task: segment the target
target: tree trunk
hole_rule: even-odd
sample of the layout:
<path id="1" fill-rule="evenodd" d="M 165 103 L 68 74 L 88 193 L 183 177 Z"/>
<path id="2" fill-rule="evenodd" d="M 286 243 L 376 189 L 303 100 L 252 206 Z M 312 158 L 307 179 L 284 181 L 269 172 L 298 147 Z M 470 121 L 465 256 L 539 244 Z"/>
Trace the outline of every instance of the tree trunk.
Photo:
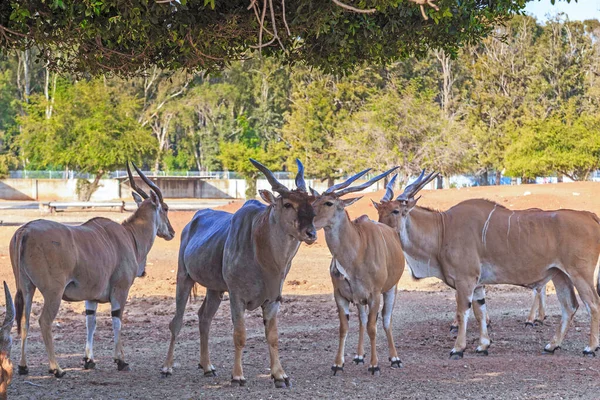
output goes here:
<path id="1" fill-rule="evenodd" d="M 436 189 L 443 189 L 443 177 L 442 175 L 438 175 L 436 179 Z"/>
<path id="2" fill-rule="evenodd" d="M 254 199 L 256 197 L 257 189 L 257 178 L 253 176 L 254 177 L 249 177 L 245 178 L 246 183 L 246 187 L 245 196 L 246 200 Z"/>
<path id="3" fill-rule="evenodd" d="M 330 176 L 331 177 L 327 177 L 327 186 L 330 187 L 334 185 L 335 180 L 334 178 Z"/>
<path id="4" fill-rule="evenodd" d="M 76 192 L 80 201 L 90 201 L 92 195 L 100 186 L 99 182 L 105 172 L 101 171 L 96 174 L 95 179 L 91 183 L 86 179 L 78 179 L 76 187 Z"/>
<path id="5" fill-rule="evenodd" d="M 495 176 L 495 185 L 500 185 L 501 183 L 501 177 L 502 175 L 501 171 L 496 171 Z"/>
<path id="6" fill-rule="evenodd" d="M 480 175 L 479 184 L 482 186 L 488 186 L 488 180 L 489 178 L 487 169 L 485 169 L 483 173 Z"/>
<path id="7" fill-rule="evenodd" d="M 562 183 L 563 181 L 563 175 L 560 173 L 558 173 L 557 176 L 557 181 L 558 183 Z"/>

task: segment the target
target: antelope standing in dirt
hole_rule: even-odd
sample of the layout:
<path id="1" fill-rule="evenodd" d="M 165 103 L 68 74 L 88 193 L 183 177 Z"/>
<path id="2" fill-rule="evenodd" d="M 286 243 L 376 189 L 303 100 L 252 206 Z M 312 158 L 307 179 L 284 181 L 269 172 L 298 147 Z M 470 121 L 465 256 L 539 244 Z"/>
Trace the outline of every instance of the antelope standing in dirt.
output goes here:
<path id="1" fill-rule="evenodd" d="M 255 200 L 248 200 L 235 214 L 212 210 L 200 210 L 183 230 L 179 255 L 176 296 L 176 313 L 170 324 L 171 338 L 167 358 L 161 371 L 166 377 L 172 373 L 174 345 L 182 325 L 183 315 L 188 298 L 195 282 L 205 287 L 207 292 L 199 311 L 199 329 L 201 346 L 199 367 L 204 370 L 204 375 L 215 375 L 215 367 L 211 364 L 208 349 L 209 331 L 212 320 L 222 300 L 222 294 L 229 291 L 231 312 L 234 328 L 235 357 L 232 375 L 232 384 L 244 386 L 246 382 L 242 368 L 242 354 L 246 340 L 244 311 L 262 307 L 265 334 L 269 347 L 271 375 L 277 388 L 290 386 L 290 381 L 280 363 L 278 350 L 277 314 L 279 309 L 283 284 L 301 241 L 312 244 L 316 239 L 316 233 L 313 223 L 314 213 L 311 205 L 312 197 L 307 193 L 302 164 L 297 160 L 296 190 L 290 190 L 280 183 L 266 167 L 254 160 L 250 160 L 265 176 L 278 197 L 266 190 L 261 190 L 260 194 L 267 206 Z"/>
<path id="2" fill-rule="evenodd" d="M 593 278 L 600 254 L 600 221 L 595 214 L 583 211 L 567 210 L 546 211 L 534 210 L 513 211 L 491 201 L 479 199 L 464 201 L 444 212 L 440 212 L 417 206 L 416 194 L 438 175 L 433 173 L 424 178 L 424 171 L 396 200 L 383 202 L 378 205 L 379 220 L 397 230 L 408 265 L 416 278 L 437 277 L 456 290 L 457 311 L 459 330 L 455 344 L 450 354 L 452 358 L 461 358 L 466 347 L 466 327 L 473 300 L 482 306 L 473 308 L 479 320 L 481 334 L 477 352 L 485 352 L 491 343 L 487 334 L 485 298 L 477 296 L 476 287 L 487 284 L 510 284 L 540 289 L 551 279 L 555 285 L 562 312 L 561 321 L 551 342 L 544 347 L 544 352 L 548 354 L 559 348 L 578 306 L 574 286 L 590 314 L 591 322 L 589 342 L 582 352 L 586 355 L 595 355 L 599 342 L 599 298 Z"/>
<path id="3" fill-rule="evenodd" d="M 546 295 L 546 285 L 544 285 L 540 288 L 534 287 L 533 292 L 534 297 L 532 306 L 528 317 L 525 323 L 525 327 L 530 326 L 542 325 L 546 317 L 545 313 Z M 386 192 L 384 196 L 381 200 L 381 203 L 385 203 L 391 201 L 394 195 L 393 190 L 397 175 L 395 175 L 388 183 L 386 187 Z M 477 286 L 474 292 L 474 298 L 479 299 L 485 299 L 485 290 L 483 286 Z M 456 316 L 450 327 L 450 331 L 453 333 L 458 333 L 458 316 Z M 480 303 L 476 301 L 473 305 L 474 313 L 477 319 L 481 312 L 474 309 L 480 308 Z M 489 318 L 489 314 L 486 313 L 486 323 L 488 328 L 491 326 Z M 374 208 L 379 209 L 379 204 L 373 201 Z M 528 209 L 531 211 L 543 211 L 539 209 Z M 482 354 L 487 355 L 487 351 L 483 351 Z"/>
<path id="4" fill-rule="evenodd" d="M 7 400 L 7 388 L 11 381 L 13 373 L 13 367 L 10 359 L 11 347 L 12 343 L 11 332 L 12 327 L 15 317 L 15 310 L 11 295 L 6 282 L 4 282 L 4 286 L 6 310 L 4 321 L 0 329 L 0 400 Z"/>
<path id="5" fill-rule="evenodd" d="M 401 367 L 401 362 L 395 347 L 392 332 L 392 313 L 397 292 L 397 284 L 404 270 L 405 262 L 397 232 L 386 225 L 370 220 L 365 216 L 352 221 L 344 209 L 362 197 L 342 199 L 344 195 L 363 190 L 392 172 L 394 168 L 356 187 L 349 187 L 351 183 L 365 174 L 369 169 L 362 172 L 337 185 L 330 187 L 320 196 L 314 189 L 315 228 L 324 229 L 327 245 L 333 257 L 330 267 L 330 273 L 334 289 L 334 297 L 337 305 L 340 324 L 339 333 L 339 347 L 332 369 L 334 375 L 339 371 L 343 371 L 345 345 L 349 322 L 349 304 L 356 303 L 359 315 L 359 335 L 358 350 L 353 362 L 364 364 L 364 327 L 366 326 L 371 346 L 371 357 L 368 369 L 373 375 L 380 370 L 376 346 L 377 320 L 382 294 L 383 298 L 382 323 L 387 337 L 389 349 L 389 358 L 392 367 Z"/>
<path id="6" fill-rule="evenodd" d="M 168 206 L 164 203 L 161 191 L 134 165 L 137 172 L 150 188 L 150 196 L 138 188 L 127 165 L 132 194 L 139 208 L 121 225 L 106 218 L 94 218 L 79 226 L 70 226 L 47 220 L 32 221 L 17 230 L 10 242 L 10 256 L 17 287 L 15 304 L 17 325 L 21 336 L 21 358 L 18 371 L 21 376 L 27 374 L 26 348 L 32 302 L 36 287 L 42 294 L 44 302 L 39 321 L 44 342 L 49 359 L 50 372 L 59 378 L 66 374 L 60 367 L 55 355 L 51 327 L 60 307 L 61 300 L 72 301 L 85 301 L 87 334 L 84 362 L 84 369 L 94 368 L 93 337 L 96 325 L 96 304 L 110 302 L 115 345 L 114 358 L 118 370 L 128 370 L 129 366 L 125 361 L 120 337 L 122 316 L 129 290 L 135 278 L 145 274 L 146 257 L 152 246 L 156 236 L 169 240 L 173 239 L 174 231 L 168 218 Z"/>

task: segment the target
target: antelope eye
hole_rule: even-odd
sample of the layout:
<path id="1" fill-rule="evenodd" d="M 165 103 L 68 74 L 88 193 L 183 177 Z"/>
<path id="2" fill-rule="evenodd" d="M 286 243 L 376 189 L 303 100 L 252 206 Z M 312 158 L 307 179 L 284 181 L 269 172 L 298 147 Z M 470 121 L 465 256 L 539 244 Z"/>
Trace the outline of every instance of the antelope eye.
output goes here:
<path id="1" fill-rule="evenodd" d="M 284 203 L 284 208 L 288 209 L 292 207 L 292 204 L 290 203 Z"/>
<path id="2" fill-rule="evenodd" d="M 396 209 L 397 210 L 393 210 L 392 213 L 395 214 L 399 214 L 400 212 L 400 211 Z"/>
<path id="3" fill-rule="evenodd" d="M 324 203 L 326 204 L 324 205 L 329 206 L 333 206 L 333 203 L 329 201 L 328 201 Z"/>

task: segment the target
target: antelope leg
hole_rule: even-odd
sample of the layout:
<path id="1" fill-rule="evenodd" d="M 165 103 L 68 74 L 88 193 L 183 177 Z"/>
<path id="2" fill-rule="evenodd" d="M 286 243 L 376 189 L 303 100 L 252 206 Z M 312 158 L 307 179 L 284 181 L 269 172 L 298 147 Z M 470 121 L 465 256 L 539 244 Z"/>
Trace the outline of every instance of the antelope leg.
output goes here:
<path id="1" fill-rule="evenodd" d="M 381 296 L 377 294 L 371 298 L 369 302 L 369 309 L 367 325 L 367 332 L 370 340 L 371 352 L 370 364 L 368 370 L 374 375 L 379 371 L 378 358 L 376 346 L 377 324 L 377 320 L 380 304 L 380 300 Z"/>
<path id="2" fill-rule="evenodd" d="M 49 365 L 50 367 L 49 372 L 55 375 L 55 377 L 60 378 L 64 376 L 65 372 L 60 367 L 56 359 L 53 342 L 52 331 L 52 324 L 58 312 L 60 306 L 62 294 L 61 290 L 49 290 L 45 293 L 52 293 L 52 295 L 44 295 L 44 305 L 39 320 L 41 330 L 43 339 L 49 359 Z"/>
<path id="3" fill-rule="evenodd" d="M 277 319 L 277 315 L 280 305 L 280 301 L 276 301 L 263 305 L 263 320 L 265 327 L 265 335 L 269 346 L 270 364 L 271 375 L 277 388 L 281 388 L 290 386 L 289 378 L 282 367 L 280 361 L 278 350 L 278 340 Z"/>
<path id="4" fill-rule="evenodd" d="M 174 348 L 177 337 L 181 329 L 186 305 L 195 281 L 186 273 L 184 274 L 178 274 L 177 278 L 176 293 L 176 311 L 174 316 L 169 325 L 171 336 L 167 357 L 163 365 L 162 374 L 165 376 L 171 375 L 174 359 Z"/>
<path id="5" fill-rule="evenodd" d="M 397 293 L 397 284 L 395 286 L 383 294 L 382 324 L 387 337 L 389 352 L 389 359 L 392 367 L 401 367 L 401 361 L 398 356 L 393 337 L 392 324 L 393 310 Z"/>
<path id="6" fill-rule="evenodd" d="M 23 314 L 20 321 L 18 321 L 18 325 L 20 325 L 21 347 L 21 359 L 18 368 L 19 375 L 27 375 L 28 371 L 26 355 L 27 338 L 30 325 L 30 318 L 32 306 L 32 302 L 36 289 L 32 282 L 27 278 L 20 276 L 20 286 L 22 286 L 21 293 L 23 304 Z M 17 292 L 17 299 L 19 295 L 19 292 Z"/>
<path id="7" fill-rule="evenodd" d="M 94 335 L 96 327 L 96 312 L 98 303 L 91 301 L 85 301 L 86 315 L 86 326 L 87 334 L 85 350 L 84 363 L 84 369 L 93 369 L 95 365 L 93 353 L 93 343 Z"/>
<path id="8" fill-rule="evenodd" d="M 230 293 L 230 303 L 232 319 L 234 327 L 234 344 L 235 348 L 234 365 L 232 373 L 232 384 L 237 384 L 244 387 L 246 381 L 243 375 L 242 360 L 243 350 L 245 346 L 246 342 L 245 317 L 245 304 L 243 300 L 238 298 L 235 293 Z"/>
<path id="9" fill-rule="evenodd" d="M 349 323 L 349 302 L 339 294 L 337 290 L 334 291 L 334 296 L 338 310 L 339 322 L 339 344 L 338 349 L 334 363 L 332 367 L 333 375 L 336 375 L 338 371 L 343 371 L 345 361 L 344 357 L 345 345 Z"/>
<path id="10" fill-rule="evenodd" d="M 481 286 L 479 286 L 474 290 L 473 301 L 473 311 L 479 326 L 480 335 L 479 344 L 476 349 L 476 353 L 488 355 L 488 349 L 491 343 L 489 336 L 487 327 L 488 317 L 487 309 L 485 301 L 485 291 L 480 290 Z"/>
<path id="11" fill-rule="evenodd" d="M 565 336 L 568 327 L 578 307 L 578 302 L 575 294 L 573 285 L 568 276 L 561 271 L 557 271 L 552 278 L 552 280 L 556 288 L 557 295 L 561 308 L 561 322 L 558 326 L 554 337 L 551 342 L 546 345 L 544 349 L 545 353 L 554 353 L 555 350 L 559 348 Z"/>
<path id="12" fill-rule="evenodd" d="M 200 366 L 204 371 L 204 376 L 216 376 L 216 368 L 210 363 L 209 344 L 209 333 L 212 320 L 219 307 L 222 300 L 223 292 L 211 290 L 207 290 L 206 296 L 198 313 L 199 319 L 199 329 L 201 350 L 200 353 Z"/>
<path id="13" fill-rule="evenodd" d="M 464 350 L 466 347 L 466 331 L 468 319 L 470 315 L 472 305 L 473 293 L 476 286 L 476 282 L 461 281 L 456 283 L 456 289 L 457 315 L 459 324 L 458 333 L 453 349 L 451 350 L 450 357 L 454 359 L 458 359 L 462 358 Z"/>

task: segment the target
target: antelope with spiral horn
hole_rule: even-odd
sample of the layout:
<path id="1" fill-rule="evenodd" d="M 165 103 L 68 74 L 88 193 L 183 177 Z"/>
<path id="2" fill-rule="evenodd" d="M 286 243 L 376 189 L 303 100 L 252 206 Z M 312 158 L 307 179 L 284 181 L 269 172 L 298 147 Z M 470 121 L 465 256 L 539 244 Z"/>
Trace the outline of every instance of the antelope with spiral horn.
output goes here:
<path id="1" fill-rule="evenodd" d="M 182 232 L 177 275 L 176 302 L 176 312 L 170 324 L 171 338 L 166 360 L 162 369 L 163 376 L 171 375 L 173 371 L 175 341 L 181 329 L 186 304 L 195 282 L 207 288 L 207 292 L 199 311 L 200 357 L 199 367 L 208 376 L 216 375 L 216 370 L 209 357 L 209 331 L 212 320 L 222 300 L 223 292 L 229 292 L 231 312 L 234 327 L 233 340 L 235 349 L 231 383 L 243 387 L 246 383 L 242 367 L 242 354 L 246 343 L 245 312 L 261 308 L 270 357 L 270 372 L 276 387 L 281 388 L 292 385 L 280 362 L 278 347 L 277 315 L 280 306 L 283 284 L 301 242 L 312 244 L 316 239 L 316 233 L 313 223 L 314 213 L 311 205 L 312 197 L 307 193 L 303 165 L 298 159 L 298 171 L 295 182 L 298 189 L 290 190 L 278 181 L 270 170 L 258 162 L 251 159 L 252 164 L 263 173 L 278 196 L 267 190 L 261 190 L 260 195 L 267 205 L 249 199 L 235 214 L 207 209 L 198 211 Z"/>
<path id="2" fill-rule="evenodd" d="M 392 367 L 401 367 L 401 362 L 395 347 L 392 331 L 392 314 L 397 292 L 397 284 L 402 275 L 405 263 L 400 242 L 395 231 L 386 225 L 370 220 L 365 216 L 352 221 L 345 209 L 362 197 L 343 199 L 343 195 L 361 191 L 388 175 L 397 168 L 393 168 L 360 185 L 352 187 L 350 185 L 369 171 L 365 170 L 351 177 L 344 182 L 330 187 L 322 194 L 312 190 L 316 200 L 312 203 L 316 213 L 315 224 L 316 229 L 324 229 L 326 241 L 333 258 L 330 265 L 330 273 L 334 289 L 334 297 L 338 308 L 339 324 L 339 345 L 332 369 L 334 375 L 343 370 L 345 361 L 344 357 L 345 345 L 349 324 L 349 309 L 351 302 L 357 305 L 359 316 L 359 338 L 357 354 L 354 358 L 355 364 L 364 363 L 365 354 L 363 345 L 365 326 L 370 340 L 371 354 L 368 370 L 371 374 L 379 373 L 380 369 L 376 346 L 377 320 L 382 297 L 383 297 L 382 324 L 388 340 L 389 358 Z"/>
<path id="3" fill-rule="evenodd" d="M 96 217 L 76 227 L 46 220 L 38 220 L 25 224 L 16 231 L 10 242 L 10 256 L 17 287 L 15 303 L 17 327 L 21 337 L 21 359 L 17 371 L 21 375 L 29 374 L 26 357 L 27 338 L 33 297 L 36 289 L 40 290 L 44 300 L 39 322 L 50 365 L 49 372 L 58 378 L 64 377 L 65 373 L 56 360 L 52 334 L 52 323 L 58 313 L 61 301 L 85 301 L 87 334 L 84 361 L 84 369 L 95 368 L 93 352 L 93 338 L 96 325 L 96 311 L 98 303 L 110 303 L 114 335 L 114 360 L 119 371 L 130 369 L 125 361 L 121 338 L 121 321 L 129 290 L 135 279 L 145 273 L 146 258 L 157 236 L 167 240 L 173 239 L 175 233 L 168 218 L 168 205 L 164 202 L 160 189 L 133 164 L 140 177 L 150 188 L 149 195 L 137 186 L 127 163 L 130 185 L 133 190 L 132 194 L 138 206 L 137 210 L 121 224 L 105 218 Z"/>

